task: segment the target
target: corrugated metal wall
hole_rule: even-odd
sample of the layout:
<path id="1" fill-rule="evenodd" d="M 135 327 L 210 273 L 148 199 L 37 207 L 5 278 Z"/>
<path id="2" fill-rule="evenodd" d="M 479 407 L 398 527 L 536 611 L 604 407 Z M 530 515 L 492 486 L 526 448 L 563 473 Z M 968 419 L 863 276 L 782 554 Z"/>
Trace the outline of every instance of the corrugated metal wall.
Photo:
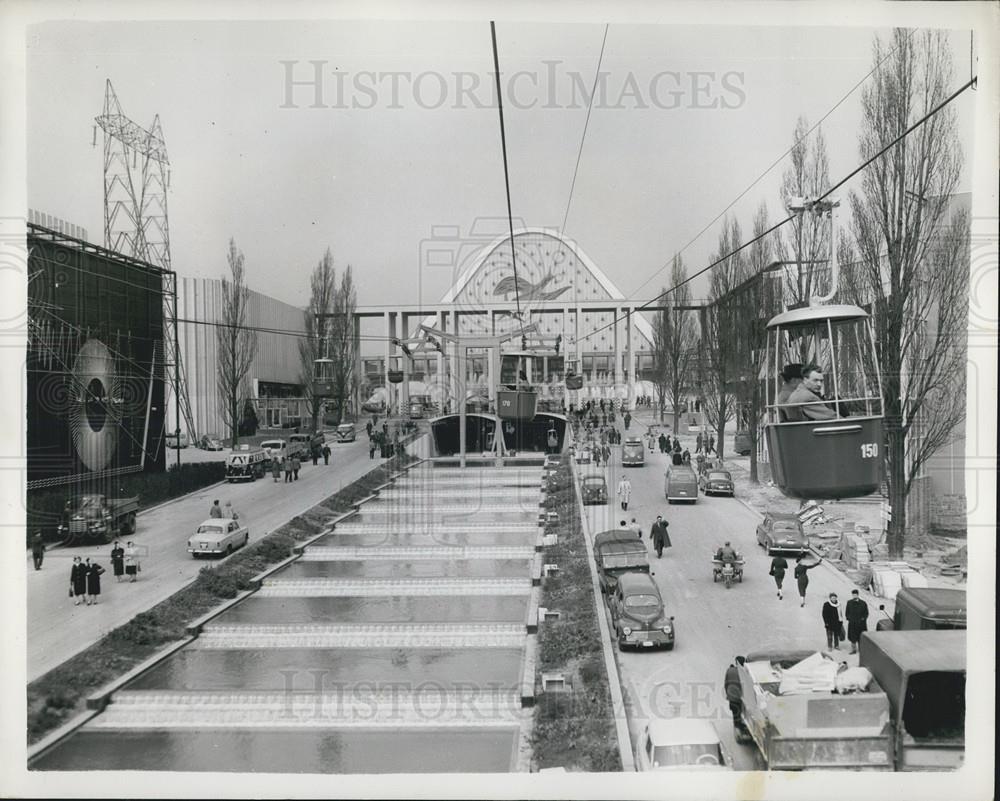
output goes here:
<path id="1" fill-rule="evenodd" d="M 222 283 L 216 279 L 179 278 L 178 283 L 178 318 L 183 321 L 178 324 L 178 335 L 188 394 L 198 434 L 226 434 L 217 383 L 216 323 L 221 320 L 222 300 Z M 297 336 L 260 331 L 258 335 L 257 354 L 247 379 L 246 395 L 255 397 L 258 380 L 299 384 L 300 365 Z M 303 310 L 251 290 L 248 308 L 248 321 L 250 326 L 304 334 Z M 175 405 L 170 391 L 168 403 L 168 431 L 175 426 Z"/>

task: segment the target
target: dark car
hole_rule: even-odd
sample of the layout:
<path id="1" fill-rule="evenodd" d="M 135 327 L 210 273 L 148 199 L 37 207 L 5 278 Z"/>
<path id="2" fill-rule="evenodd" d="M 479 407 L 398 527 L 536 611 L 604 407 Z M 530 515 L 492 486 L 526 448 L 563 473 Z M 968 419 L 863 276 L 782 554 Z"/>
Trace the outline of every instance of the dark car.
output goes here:
<path id="1" fill-rule="evenodd" d="M 608 596 L 608 604 L 619 649 L 633 648 L 640 649 L 661 647 L 669 650 L 673 648 L 675 639 L 673 617 L 666 614 L 661 595 L 651 575 L 643 572 L 626 572 L 619 576 L 617 584 Z"/>
<path id="2" fill-rule="evenodd" d="M 757 527 L 756 534 L 758 544 L 765 548 L 769 554 L 776 552 L 803 553 L 809 550 L 808 540 L 804 532 L 801 522 L 794 513 L 768 512 L 761 523 Z"/>
<path id="3" fill-rule="evenodd" d="M 581 488 L 581 494 L 584 505 L 606 505 L 608 502 L 608 491 L 605 478 L 601 475 L 588 475 L 583 477 Z"/>
<path id="4" fill-rule="evenodd" d="M 699 474 L 698 481 L 699 487 L 705 495 L 723 494 L 732 497 L 734 494 L 734 487 L 731 475 L 728 471 L 715 469 L 709 469 Z"/>
<path id="5" fill-rule="evenodd" d="M 751 439 L 747 431 L 739 431 L 735 434 L 733 448 L 736 453 L 745 456 L 750 454 L 752 447 Z"/>

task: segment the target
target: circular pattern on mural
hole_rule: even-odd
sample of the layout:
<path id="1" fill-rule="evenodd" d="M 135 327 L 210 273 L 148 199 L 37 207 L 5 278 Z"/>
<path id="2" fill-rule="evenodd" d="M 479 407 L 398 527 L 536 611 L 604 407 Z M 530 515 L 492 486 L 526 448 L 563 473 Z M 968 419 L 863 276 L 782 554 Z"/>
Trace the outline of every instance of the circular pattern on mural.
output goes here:
<path id="1" fill-rule="evenodd" d="M 115 370 L 114 358 L 108 348 L 99 340 L 89 339 L 81 348 L 74 362 L 70 379 L 69 420 L 74 446 L 81 462 L 92 471 L 102 470 L 109 465 L 116 451 L 118 442 L 118 431 L 115 408 L 120 394 L 121 382 Z"/>

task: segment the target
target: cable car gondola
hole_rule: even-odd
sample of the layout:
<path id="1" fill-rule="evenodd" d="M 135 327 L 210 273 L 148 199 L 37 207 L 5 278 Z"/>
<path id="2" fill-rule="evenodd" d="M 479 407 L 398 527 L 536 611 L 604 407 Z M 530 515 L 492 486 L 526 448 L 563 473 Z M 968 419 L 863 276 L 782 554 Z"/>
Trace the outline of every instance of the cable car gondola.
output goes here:
<path id="1" fill-rule="evenodd" d="M 316 398 L 330 398 L 334 396 L 335 390 L 333 375 L 333 360 L 326 358 L 314 359 L 314 374 L 312 384 L 312 395 Z"/>
<path id="2" fill-rule="evenodd" d="M 497 412 L 502 419 L 527 421 L 533 419 L 537 411 L 561 409 L 565 399 L 565 359 L 554 350 L 539 349 L 524 351 L 513 351 L 500 354 L 500 378 L 497 393 Z"/>
<path id="3" fill-rule="evenodd" d="M 801 499 L 836 499 L 864 496 L 879 489 L 883 476 L 882 396 L 874 342 L 867 312 L 854 305 L 832 305 L 797 309 L 774 316 L 767 324 L 766 387 L 767 421 L 765 428 L 774 482 L 786 496 Z M 811 365 L 818 366 L 824 377 L 820 398 L 800 391 L 793 398 L 789 397 L 790 382 L 785 382 L 781 373 Z"/>

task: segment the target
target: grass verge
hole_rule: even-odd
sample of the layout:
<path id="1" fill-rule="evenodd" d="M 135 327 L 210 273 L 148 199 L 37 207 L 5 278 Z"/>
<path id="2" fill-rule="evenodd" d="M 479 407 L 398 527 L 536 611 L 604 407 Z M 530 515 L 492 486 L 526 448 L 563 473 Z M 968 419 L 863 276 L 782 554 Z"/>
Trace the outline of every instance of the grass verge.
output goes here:
<path id="1" fill-rule="evenodd" d="M 541 606 L 561 612 L 558 620 L 539 624 L 537 672 L 561 672 L 569 682 L 569 690 L 540 693 L 535 707 L 532 737 L 533 770 L 560 766 L 573 771 L 618 771 L 622 769 L 615 730 L 611 700 L 591 582 L 591 571 L 568 456 L 564 456 L 553 487 L 547 494 L 546 507 L 559 513 L 559 521 L 546 531 L 558 534 L 558 543 L 546 549 L 545 561 L 559 565 L 559 572 L 543 579 Z"/>
<path id="2" fill-rule="evenodd" d="M 112 631 L 96 643 L 29 684 L 27 690 L 27 722 L 28 744 L 36 742 L 67 720 L 84 711 L 87 696 L 135 667 L 168 644 L 184 638 L 189 623 L 251 586 L 251 579 L 266 568 L 290 556 L 294 545 L 320 532 L 331 517 L 350 510 L 353 503 L 371 494 L 374 488 L 386 482 L 389 476 L 413 459 L 394 459 L 386 462 L 254 544 L 242 549 L 218 565 L 203 568 L 195 580 L 164 601 Z"/>

